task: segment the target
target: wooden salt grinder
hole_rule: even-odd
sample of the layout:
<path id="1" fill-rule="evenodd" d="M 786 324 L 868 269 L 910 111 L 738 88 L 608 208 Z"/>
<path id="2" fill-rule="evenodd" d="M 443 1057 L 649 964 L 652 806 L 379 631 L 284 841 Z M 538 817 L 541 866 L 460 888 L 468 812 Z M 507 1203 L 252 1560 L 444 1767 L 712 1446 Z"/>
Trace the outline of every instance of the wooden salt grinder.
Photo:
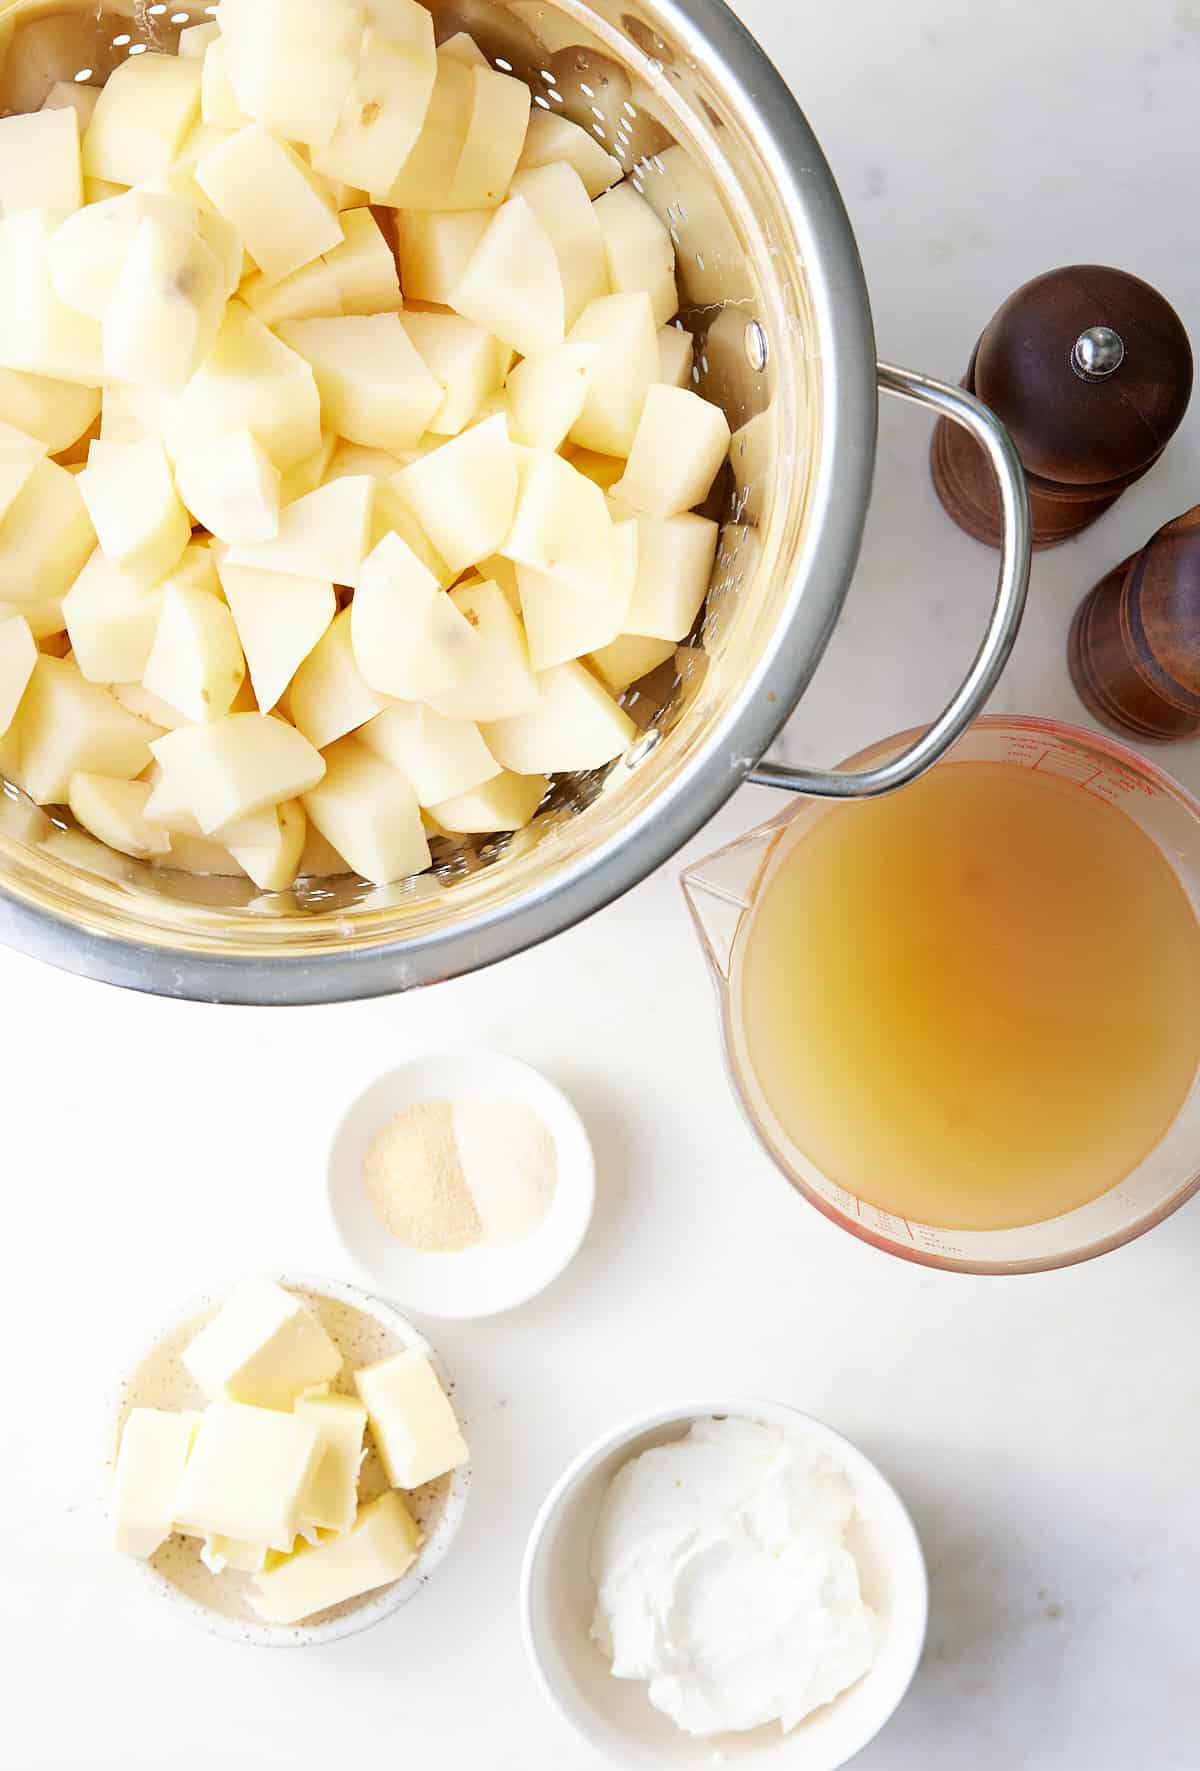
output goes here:
<path id="1" fill-rule="evenodd" d="M 1109 727 L 1147 739 L 1178 739 L 1200 732 L 1200 505 L 1162 527 L 1139 552 L 1108 573 L 1083 600 L 1075 616 L 1068 644 L 1068 658 L 1075 689 L 1094 716 Z"/>
<path id="2" fill-rule="evenodd" d="M 1031 500 L 1034 547 L 1054 546 L 1085 529 L 1153 465 L 1182 420 L 1191 392 L 1193 368 L 1189 340 L 1175 311 L 1152 287 L 1130 274 L 1104 266 L 1078 265 L 1051 271 L 1022 286 L 1000 308 L 976 344 L 963 384 L 993 409 L 1009 429 L 1025 467 Z M 1000 546 L 1000 507 L 990 469 L 982 448 L 964 430 L 943 419 L 936 428 L 931 453 L 933 483 L 948 514 L 969 533 L 992 546 Z"/>

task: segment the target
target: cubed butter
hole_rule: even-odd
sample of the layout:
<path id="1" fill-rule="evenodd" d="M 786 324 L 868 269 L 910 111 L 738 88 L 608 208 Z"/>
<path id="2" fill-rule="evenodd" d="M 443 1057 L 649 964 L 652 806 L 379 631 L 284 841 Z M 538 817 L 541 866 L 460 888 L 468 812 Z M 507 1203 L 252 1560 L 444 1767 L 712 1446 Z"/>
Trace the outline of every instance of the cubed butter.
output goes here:
<path id="1" fill-rule="evenodd" d="M 284 1410 L 289 1409 L 302 1390 L 336 1376 L 342 1365 L 342 1356 L 321 1325 L 300 1299 L 268 1280 L 249 1280 L 236 1287 L 215 1317 L 203 1328 L 184 1352 L 184 1364 L 208 1397 Z"/>
<path id="2" fill-rule="evenodd" d="M 469 1454 L 453 1409 L 428 1359 L 418 1351 L 410 1349 L 355 1371 L 355 1384 L 366 1407 L 374 1440 L 389 1480 L 394 1487 L 412 1490 L 465 1463 Z"/>
<path id="3" fill-rule="evenodd" d="M 350 1531 L 312 1546 L 304 1545 L 253 1579 L 258 1594 L 250 1601 L 265 1620 L 288 1625 L 398 1579 L 415 1560 L 422 1534 L 398 1494 L 390 1491 L 361 1509 Z"/>
<path id="4" fill-rule="evenodd" d="M 231 1402 L 214 1402 L 202 1417 L 175 1501 L 175 1524 L 182 1532 L 207 1538 L 226 1537 L 284 1552 L 290 1551 L 303 1522 L 304 1504 L 323 1451 L 322 1437 L 312 1422 L 276 1410 Z"/>
<path id="5" fill-rule="evenodd" d="M 181 1482 L 201 1417 L 195 1412 L 169 1412 L 141 1407 L 132 1409 L 124 1426 L 117 1460 L 112 1501 L 113 1542 L 117 1549 L 143 1559 L 150 1558 L 171 1534 Z"/>
<path id="6" fill-rule="evenodd" d="M 297 1398 L 294 1412 L 299 1417 L 311 1422 L 321 1435 L 323 1450 L 304 1509 L 305 1524 L 343 1533 L 353 1524 L 357 1505 L 357 1487 L 367 1415 L 364 1405 L 355 1398 L 343 1395 L 313 1394 Z"/>

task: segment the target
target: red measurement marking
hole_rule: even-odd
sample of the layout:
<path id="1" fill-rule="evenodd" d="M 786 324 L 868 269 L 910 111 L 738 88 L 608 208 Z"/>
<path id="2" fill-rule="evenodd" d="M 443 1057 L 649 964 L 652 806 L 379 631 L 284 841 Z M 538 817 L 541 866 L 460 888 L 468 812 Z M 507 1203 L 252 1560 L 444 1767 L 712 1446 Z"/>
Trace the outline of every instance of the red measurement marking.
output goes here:
<path id="1" fill-rule="evenodd" d="M 1050 753 L 1049 746 L 1043 750 L 1038 758 L 1032 765 L 1032 770 L 1035 772 Z"/>
<path id="2" fill-rule="evenodd" d="M 856 1196 L 854 1202 L 855 1203 L 857 1214 L 861 1221 L 862 1216 L 862 1202 Z"/>
<path id="3" fill-rule="evenodd" d="M 907 1234 L 908 1232 L 909 1239 L 915 1243 L 916 1239 L 911 1226 L 906 1218 L 902 1218 L 901 1220 L 904 1224 Z"/>
<path id="4" fill-rule="evenodd" d="M 1094 781 L 1105 774 L 1105 770 L 1101 767 L 1095 770 L 1092 774 L 1079 784 L 1081 787 L 1086 788 Z"/>

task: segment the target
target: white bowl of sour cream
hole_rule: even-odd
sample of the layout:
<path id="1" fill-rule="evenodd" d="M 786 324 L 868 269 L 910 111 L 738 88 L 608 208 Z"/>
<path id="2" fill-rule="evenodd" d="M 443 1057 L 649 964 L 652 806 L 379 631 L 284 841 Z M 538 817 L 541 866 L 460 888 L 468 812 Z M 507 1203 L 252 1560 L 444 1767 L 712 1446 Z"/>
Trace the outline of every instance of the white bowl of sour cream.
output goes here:
<path id="1" fill-rule="evenodd" d="M 521 1579 L 522 1628 L 533 1669 L 549 1700 L 594 1747 L 625 1767 L 776 1765 L 794 1771 L 837 1771 L 869 1742 L 897 1709 L 913 1677 L 924 1645 L 929 1597 L 924 1561 L 914 1526 L 895 1490 L 862 1452 L 825 1425 L 786 1405 L 749 1400 L 678 1404 L 638 1416 L 608 1433 L 578 1457 L 549 1492 L 530 1534 Z M 874 1638 L 866 1672 L 787 1731 L 776 1722 L 712 1732 L 722 1715 L 750 1709 L 772 1677 L 772 1634 L 757 1621 L 767 1613 L 779 1618 L 778 1665 L 807 1660 L 810 1694 L 824 1670 L 797 1649 L 806 1629 L 823 1637 L 833 1631 L 851 1665 L 862 1620 L 845 1590 L 845 1550 L 851 1554 Z M 620 1661 L 642 1660 L 657 1671 L 656 1699 L 706 1731 L 693 1735 L 652 1702 L 646 1676 L 614 1676 L 611 1638 L 602 1645 L 594 1636 L 599 1578 L 604 1577 L 606 1623 L 615 1623 Z M 798 1534 L 792 1593 L 770 1555 Z M 666 1447 L 672 1452 L 641 1464 L 613 1490 L 614 1478 L 642 1454 Z M 746 1529 L 771 1551 L 757 1563 L 742 1542 Z M 818 1522 L 838 1513 L 840 1492 L 844 1529 Z M 804 1471 L 813 1472 L 812 1507 L 805 1502 Z M 765 1448 L 761 1483 L 754 1466 L 757 1444 Z M 669 1606 L 660 1610 L 664 1578 L 672 1582 Z M 724 1671 L 713 1681 L 707 1671 L 719 1662 Z"/>

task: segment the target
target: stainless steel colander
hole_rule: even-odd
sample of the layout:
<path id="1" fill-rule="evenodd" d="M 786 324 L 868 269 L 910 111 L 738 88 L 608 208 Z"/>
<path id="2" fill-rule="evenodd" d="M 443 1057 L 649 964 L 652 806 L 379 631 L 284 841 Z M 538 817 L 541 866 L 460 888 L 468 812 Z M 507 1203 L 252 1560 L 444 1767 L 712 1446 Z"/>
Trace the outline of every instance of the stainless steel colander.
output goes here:
<path id="1" fill-rule="evenodd" d="M 710 512 L 724 522 L 711 591 L 696 630 L 673 660 L 625 696 L 640 737 L 611 769 L 559 779 L 531 827 L 512 836 L 436 844 L 433 871 L 401 885 L 378 889 L 353 876 L 301 880 L 290 894 L 260 895 L 248 880 L 163 872 L 114 854 L 6 787 L 0 799 L 0 939 L 63 968 L 139 990 L 251 1004 L 290 1004 L 380 995 L 476 969 L 557 933 L 615 898 L 677 850 L 748 776 L 800 792 L 847 797 L 885 792 L 912 779 L 944 752 L 981 708 L 1012 649 L 1030 564 L 1028 508 L 1018 460 L 1000 424 L 970 396 L 911 372 L 876 364 L 869 306 L 855 243 L 833 179 L 798 106 L 769 61 L 720 0 L 428 0 L 440 40 L 466 29 L 497 66 L 528 81 L 536 103 L 585 125 L 614 153 L 675 236 L 683 321 L 695 335 L 696 387 L 724 407 L 736 436 Z M 835 623 L 855 564 L 872 480 L 879 387 L 957 419 L 987 448 L 1002 490 L 1006 533 L 995 605 L 980 651 L 953 702 L 912 748 L 883 767 L 857 776 L 786 770 L 758 761 L 804 692 Z M 108 0 L 73 6 L 18 2 L 0 16 L 0 109 L 36 110 L 56 79 L 100 83 L 128 54 L 174 49 L 179 31 L 215 8 Z"/>

